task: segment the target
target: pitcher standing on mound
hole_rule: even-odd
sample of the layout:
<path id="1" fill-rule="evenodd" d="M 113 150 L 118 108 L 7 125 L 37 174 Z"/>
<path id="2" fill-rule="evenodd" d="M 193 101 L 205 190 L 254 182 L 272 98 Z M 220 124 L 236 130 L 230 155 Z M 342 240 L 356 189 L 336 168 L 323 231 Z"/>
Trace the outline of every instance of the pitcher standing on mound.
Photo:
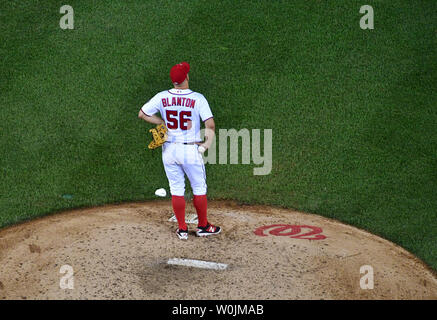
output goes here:
<path id="1" fill-rule="evenodd" d="M 207 236 L 220 233 L 221 228 L 209 223 L 207 217 L 207 199 L 206 195 L 207 189 L 205 168 L 201 154 L 211 145 L 215 134 L 215 123 L 208 102 L 203 95 L 189 89 L 189 74 L 190 66 L 186 61 L 171 67 L 170 75 L 174 88 L 158 93 L 141 108 L 138 117 L 148 122 L 156 125 L 165 124 L 168 130 L 168 140 L 163 144 L 162 157 L 164 167 L 169 183 L 173 209 L 178 222 L 177 236 L 185 241 L 188 237 L 188 228 L 185 221 L 185 173 L 189 180 L 194 194 L 193 201 L 198 217 L 197 236 Z M 201 119 L 205 125 L 205 142 L 202 142 L 200 137 Z M 161 118 L 155 115 L 159 111 Z"/>

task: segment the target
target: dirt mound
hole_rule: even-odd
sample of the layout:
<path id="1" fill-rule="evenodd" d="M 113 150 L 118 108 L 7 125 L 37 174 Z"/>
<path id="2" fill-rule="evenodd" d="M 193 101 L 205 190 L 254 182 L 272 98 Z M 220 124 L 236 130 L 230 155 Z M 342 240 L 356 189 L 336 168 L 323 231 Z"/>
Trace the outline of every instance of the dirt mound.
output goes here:
<path id="1" fill-rule="evenodd" d="M 175 236 L 176 223 L 168 221 L 172 214 L 170 201 L 152 202 L 107 206 L 57 214 L 5 229 L 0 232 L 0 299 L 437 299 L 437 279 L 419 260 L 403 249 L 385 240 L 355 228 L 321 217 L 283 209 L 259 206 L 241 206 L 231 202 L 209 202 L 209 221 L 223 227 L 222 234 L 208 238 L 197 238 L 194 234 L 195 225 L 188 225 L 192 228 L 188 241 L 181 241 Z M 192 259 L 227 264 L 225 270 L 213 270 L 167 264 L 168 260 L 173 258 Z M 363 289 L 362 286 L 371 286 L 372 280 L 363 280 L 373 274 L 373 289 Z M 187 213 L 194 213 L 193 207 L 188 206 Z"/>

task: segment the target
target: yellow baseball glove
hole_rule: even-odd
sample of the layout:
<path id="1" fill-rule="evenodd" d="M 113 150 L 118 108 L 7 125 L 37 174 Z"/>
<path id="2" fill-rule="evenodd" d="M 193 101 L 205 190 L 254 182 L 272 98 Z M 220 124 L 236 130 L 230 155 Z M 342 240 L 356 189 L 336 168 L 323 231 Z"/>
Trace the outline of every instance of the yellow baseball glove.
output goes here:
<path id="1" fill-rule="evenodd" d="M 149 132 L 151 132 L 153 137 L 153 140 L 149 143 L 148 148 L 150 149 L 154 149 L 159 147 L 162 146 L 167 139 L 168 138 L 166 125 L 165 127 L 164 123 L 156 126 L 156 128 L 150 129 Z"/>

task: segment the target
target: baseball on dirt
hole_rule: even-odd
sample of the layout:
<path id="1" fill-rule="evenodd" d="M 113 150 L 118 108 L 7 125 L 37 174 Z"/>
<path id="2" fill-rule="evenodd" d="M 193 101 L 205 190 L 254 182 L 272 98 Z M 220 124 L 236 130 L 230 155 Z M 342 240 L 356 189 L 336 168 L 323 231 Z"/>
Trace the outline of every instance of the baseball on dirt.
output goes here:
<path id="1" fill-rule="evenodd" d="M 206 151 L 205 147 L 201 146 L 198 147 L 198 152 L 200 153 L 204 153 Z"/>
<path id="2" fill-rule="evenodd" d="M 167 194 L 166 190 L 163 188 L 159 188 L 161 189 L 157 189 L 155 192 L 155 195 L 161 197 L 165 197 Z"/>

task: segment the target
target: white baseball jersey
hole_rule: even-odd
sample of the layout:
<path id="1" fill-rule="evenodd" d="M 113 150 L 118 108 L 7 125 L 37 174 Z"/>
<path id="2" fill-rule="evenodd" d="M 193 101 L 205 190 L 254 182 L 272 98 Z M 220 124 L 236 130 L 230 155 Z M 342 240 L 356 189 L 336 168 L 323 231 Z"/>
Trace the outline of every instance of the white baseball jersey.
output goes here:
<path id="1" fill-rule="evenodd" d="M 171 142 L 188 143 L 201 141 L 200 133 L 201 125 L 200 119 L 204 122 L 213 116 L 206 98 L 201 94 L 188 89 L 181 90 L 179 89 L 170 89 L 157 94 L 141 108 L 142 112 L 149 116 L 159 112 L 168 129 L 168 141 Z"/>
<path id="2" fill-rule="evenodd" d="M 185 173 L 190 182 L 194 195 L 205 195 L 207 190 L 205 169 L 203 159 L 198 150 L 198 145 L 194 144 L 183 144 L 201 141 L 200 131 L 201 127 L 201 120 L 205 121 L 213 117 L 211 110 L 207 101 L 203 95 L 188 89 L 171 89 L 157 94 L 141 108 L 142 112 L 150 117 L 159 111 L 168 129 L 168 141 L 163 145 L 162 159 L 169 184 L 171 194 L 177 196 L 183 196 L 185 192 Z"/>

